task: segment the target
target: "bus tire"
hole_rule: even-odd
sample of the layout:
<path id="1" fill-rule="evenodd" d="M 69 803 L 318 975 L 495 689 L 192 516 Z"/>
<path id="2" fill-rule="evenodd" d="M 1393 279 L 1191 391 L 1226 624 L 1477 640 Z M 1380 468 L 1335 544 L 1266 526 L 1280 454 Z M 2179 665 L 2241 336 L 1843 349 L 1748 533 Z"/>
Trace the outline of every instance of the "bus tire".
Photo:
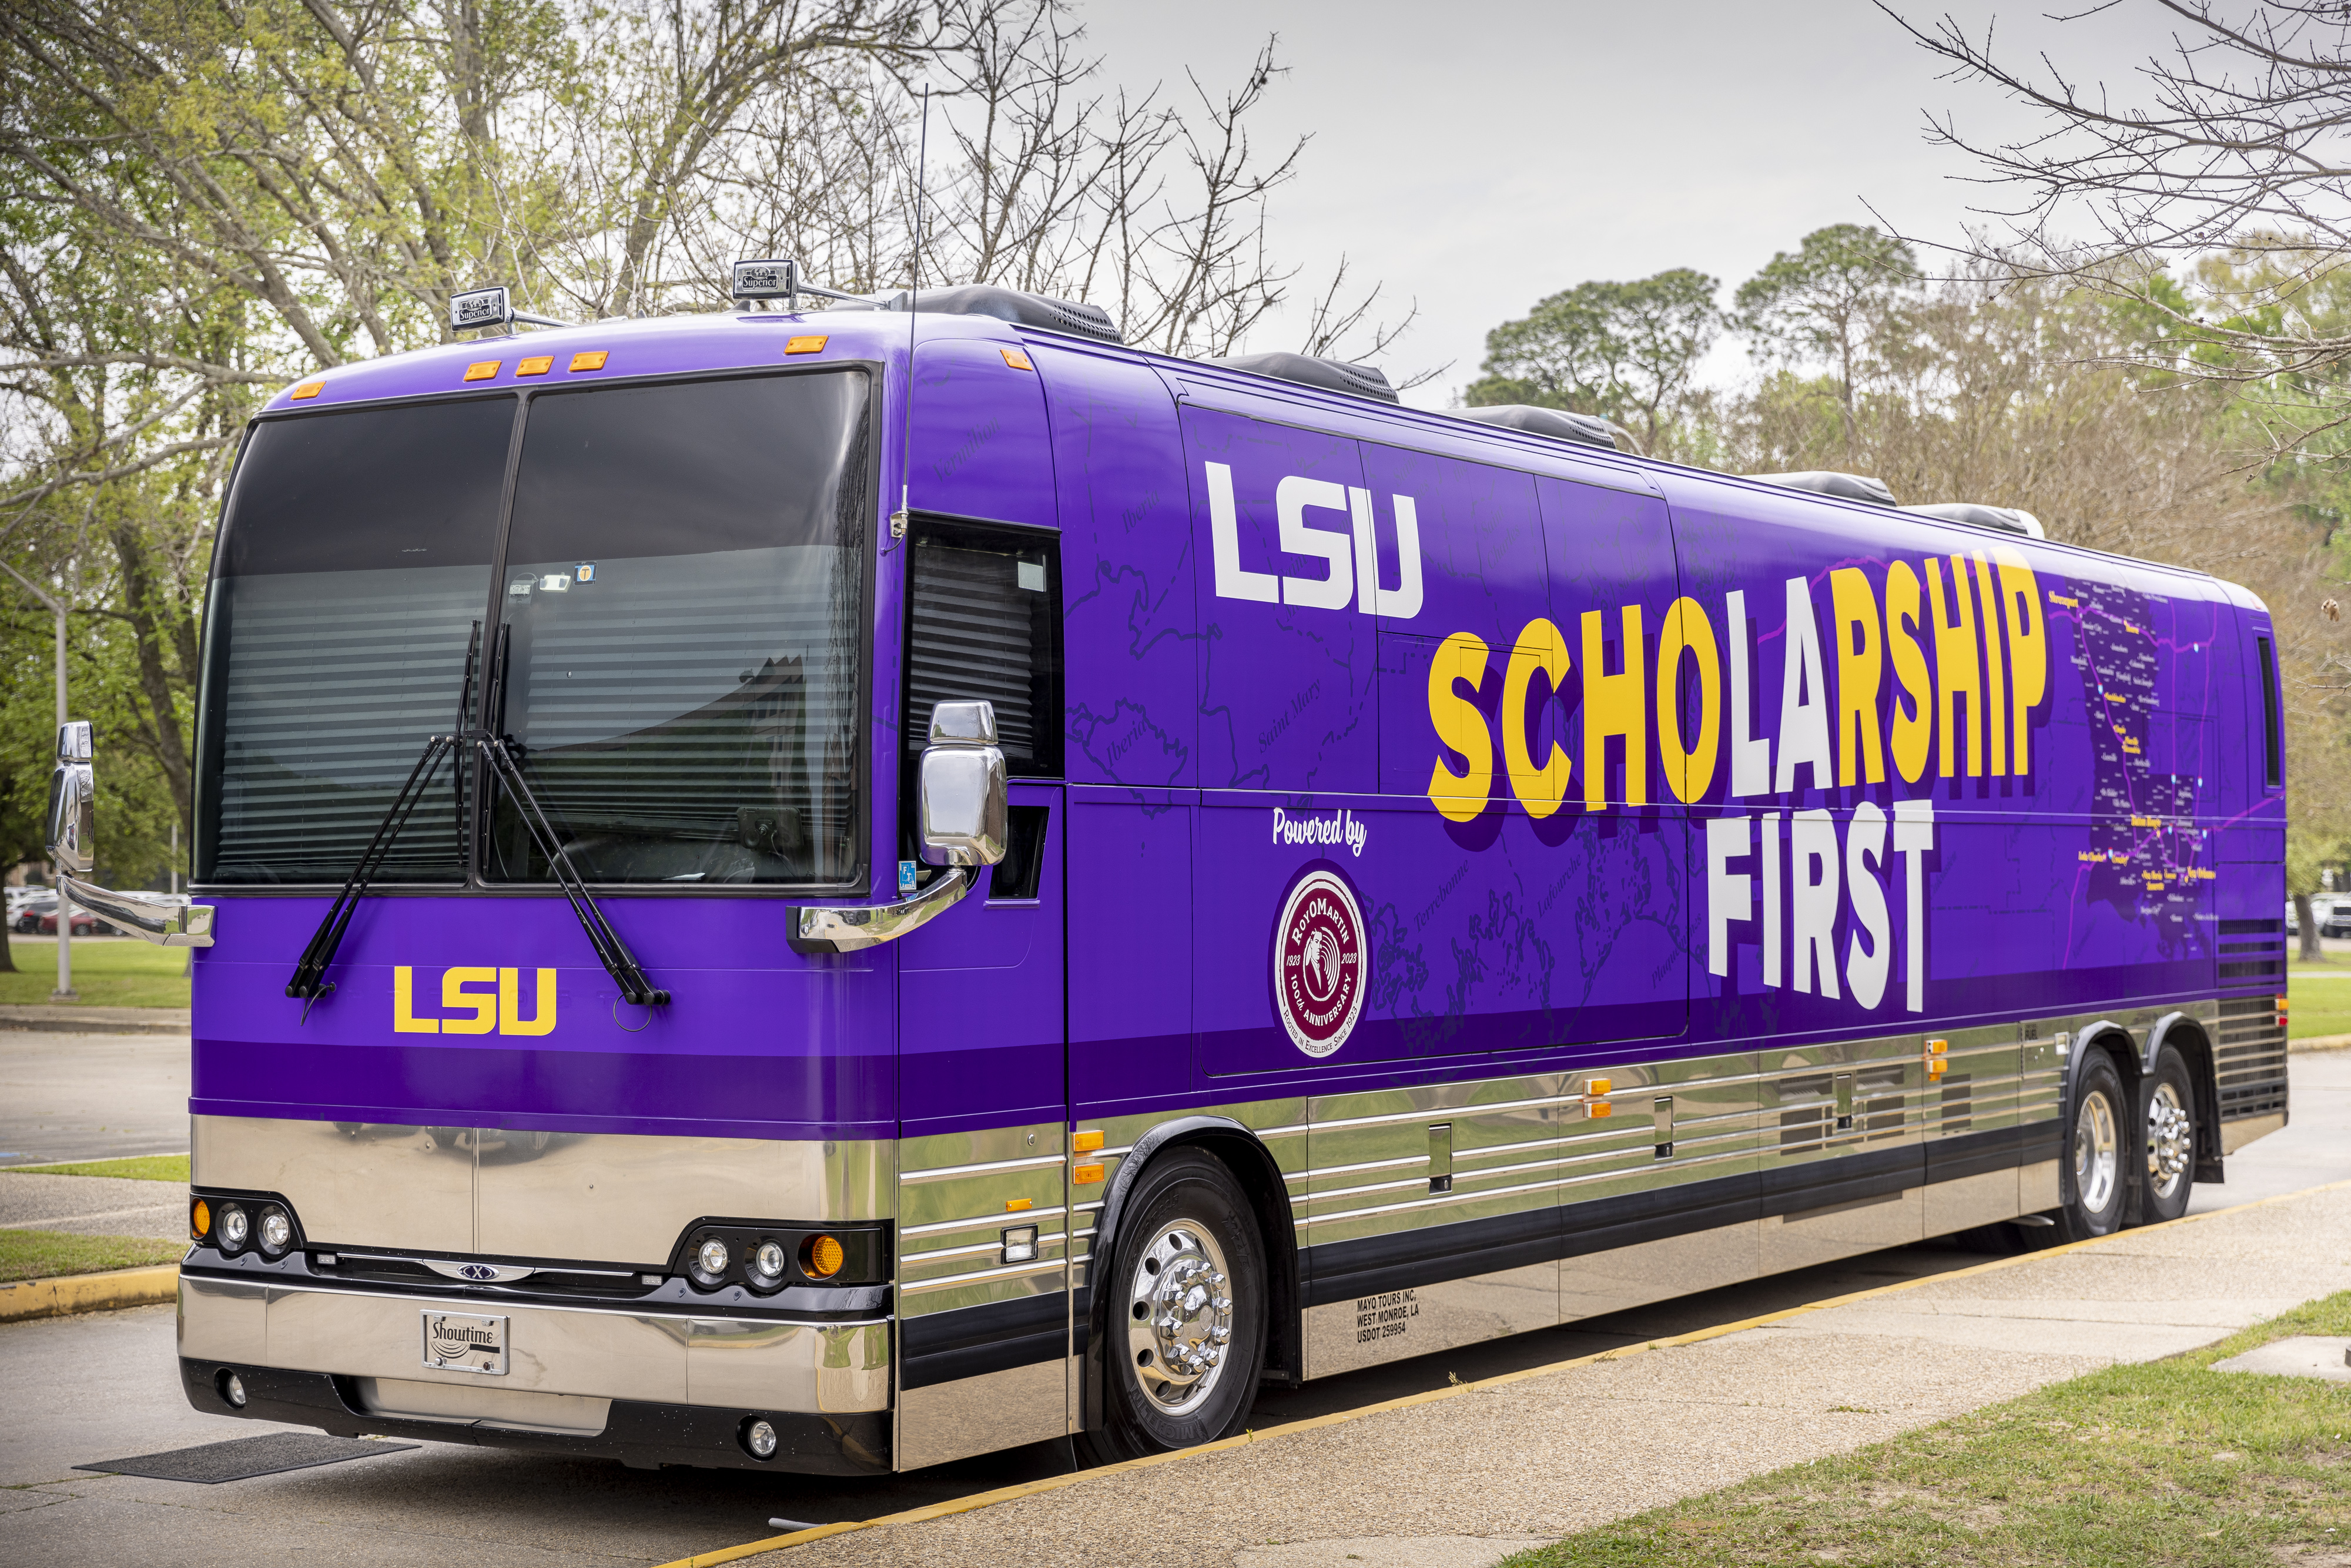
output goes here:
<path id="1" fill-rule="evenodd" d="M 2183 1054 L 2168 1044 L 2159 1048 L 2154 1067 L 2142 1086 L 2144 1159 L 2139 1169 L 2145 1223 L 2154 1223 L 2177 1218 L 2186 1212 L 2191 1194 L 2197 1154 L 2195 1129 L 2197 1104 L 2193 1078 Z"/>
<path id="2" fill-rule="evenodd" d="M 2094 1050 L 2083 1063 L 2077 1081 L 2064 1153 L 2066 1200 L 2056 1215 L 2058 1225 L 2046 1237 L 2051 1241 L 2073 1241 L 2111 1234 L 2122 1227 L 2130 1193 L 2131 1176 L 2128 1130 L 2136 1121 L 2124 1109 L 2130 1103 L 2112 1058 L 2104 1050 Z"/>
<path id="3" fill-rule="evenodd" d="M 1126 1201 L 1110 1267 L 1097 1278 L 1102 1297 L 1102 1426 L 1083 1437 L 1095 1462 L 1114 1462 L 1213 1441 L 1242 1429 L 1256 1393 L 1266 1343 L 1269 1295 L 1265 1251 L 1248 1197 L 1225 1165 L 1202 1149 L 1181 1145 L 1152 1160 Z"/>

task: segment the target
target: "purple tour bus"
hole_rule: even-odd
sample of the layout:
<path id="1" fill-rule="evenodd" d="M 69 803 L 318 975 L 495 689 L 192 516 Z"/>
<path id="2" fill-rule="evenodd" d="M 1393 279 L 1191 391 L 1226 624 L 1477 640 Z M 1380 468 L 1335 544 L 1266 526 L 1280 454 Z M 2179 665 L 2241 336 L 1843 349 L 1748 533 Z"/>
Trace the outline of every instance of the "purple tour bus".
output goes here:
<path id="1" fill-rule="evenodd" d="M 2270 616 L 2249 592 L 2201 575 L 2043 541 L 2029 516 L 1980 506 L 1907 507 L 1851 476 L 1724 476 L 1620 453 L 1596 422 L 1538 410 L 1405 410 L 1375 371 L 1285 354 L 1204 363 L 1130 349 L 1092 308 L 977 285 L 810 312 L 767 307 L 486 338 L 338 369 L 277 394 L 251 425 L 223 514 L 204 624 L 194 904 L 70 888 L 107 918 L 194 954 L 192 1227 L 178 1334 L 187 1398 L 214 1414 L 624 1460 L 847 1474 L 910 1469 L 1064 1434 L 1123 1458 L 1238 1431 L 1257 1390 L 2002 1221 L 2065 1238 L 2176 1216 L 2232 1149 L 2285 1123 L 2283 752 Z M 60 861 L 89 875 L 87 727 L 68 727 L 51 815 Z"/>

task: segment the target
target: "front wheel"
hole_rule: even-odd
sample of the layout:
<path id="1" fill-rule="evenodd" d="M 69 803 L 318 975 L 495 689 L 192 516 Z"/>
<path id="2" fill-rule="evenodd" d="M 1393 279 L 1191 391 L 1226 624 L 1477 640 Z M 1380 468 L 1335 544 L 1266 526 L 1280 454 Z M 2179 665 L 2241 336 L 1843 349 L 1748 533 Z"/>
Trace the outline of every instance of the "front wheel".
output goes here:
<path id="1" fill-rule="evenodd" d="M 1264 1249 L 1247 1198 L 1224 1164 L 1201 1149 L 1182 1146 L 1151 1161 L 1126 1203 L 1113 1256 L 1096 1280 L 1102 1384 L 1102 1427 L 1083 1436 L 1096 1462 L 1113 1462 L 1212 1441 L 1240 1430 L 1253 1402 L 1264 1350 L 1269 1299 Z"/>
<path id="2" fill-rule="evenodd" d="M 2186 1212 L 2191 1193 L 2196 1159 L 2194 1086 L 2185 1060 L 2176 1049 L 2167 1045 L 2158 1051 L 2156 1064 L 2144 1087 L 2146 1105 L 2144 1120 L 2144 1218 L 2150 1223 L 2178 1218 Z"/>

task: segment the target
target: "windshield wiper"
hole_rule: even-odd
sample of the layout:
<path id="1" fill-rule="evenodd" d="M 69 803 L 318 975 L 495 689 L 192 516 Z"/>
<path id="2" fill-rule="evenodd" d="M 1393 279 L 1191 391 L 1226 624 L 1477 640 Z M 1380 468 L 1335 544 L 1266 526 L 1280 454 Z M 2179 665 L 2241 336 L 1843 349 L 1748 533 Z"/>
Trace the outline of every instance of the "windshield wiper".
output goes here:
<path id="1" fill-rule="evenodd" d="M 523 819 L 570 904 L 603 967 L 632 1005 L 667 1005 L 672 996 L 651 983 L 569 862 L 565 848 L 528 785 L 506 740 L 487 727 L 500 712 L 507 642 L 503 629 L 480 727 L 469 723 L 469 710 L 481 655 L 481 624 L 475 622 L 469 644 L 455 734 L 431 736 L 410 775 L 381 821 L 372 840 L 302 954 L 285 995 L 303 1000 L 303 1022 L 314 1003 L 336 988 L 324 976 L 335 957 L 356 907 L 438 768 L 441 758 L 471 746 L 513 794 Z M 462 841 L 464 790 L 462 774 L 457 781 Z"/>

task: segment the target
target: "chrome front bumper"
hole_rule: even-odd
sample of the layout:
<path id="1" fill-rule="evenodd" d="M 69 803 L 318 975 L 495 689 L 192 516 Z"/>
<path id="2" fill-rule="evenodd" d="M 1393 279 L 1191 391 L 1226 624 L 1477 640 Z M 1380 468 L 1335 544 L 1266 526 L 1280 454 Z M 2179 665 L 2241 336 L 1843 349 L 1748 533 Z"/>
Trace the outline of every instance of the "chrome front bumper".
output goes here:
<path id="1" fill-rule="evenodd" d="M 594 1430 L 602 1423 L 595 1404 L 615 1400 L 783 1413 L 837 1415 L 884 1411 L 892 1400 L 892 1337 L 889 1321 L 834 1322 L 674 1314 L 411 1295 L 380 1288 L 354 1289 L 183 1274 L 179 1286 L 179 1355 L 183 1359 L 355 1378 L 381 1414 L 520 1431 Z M 510 1318 L 508 1372 L 494 1376 L 439 1369 L 424 1364 L 422 1317 L 426 1311 L 497 1314 Z"/>

